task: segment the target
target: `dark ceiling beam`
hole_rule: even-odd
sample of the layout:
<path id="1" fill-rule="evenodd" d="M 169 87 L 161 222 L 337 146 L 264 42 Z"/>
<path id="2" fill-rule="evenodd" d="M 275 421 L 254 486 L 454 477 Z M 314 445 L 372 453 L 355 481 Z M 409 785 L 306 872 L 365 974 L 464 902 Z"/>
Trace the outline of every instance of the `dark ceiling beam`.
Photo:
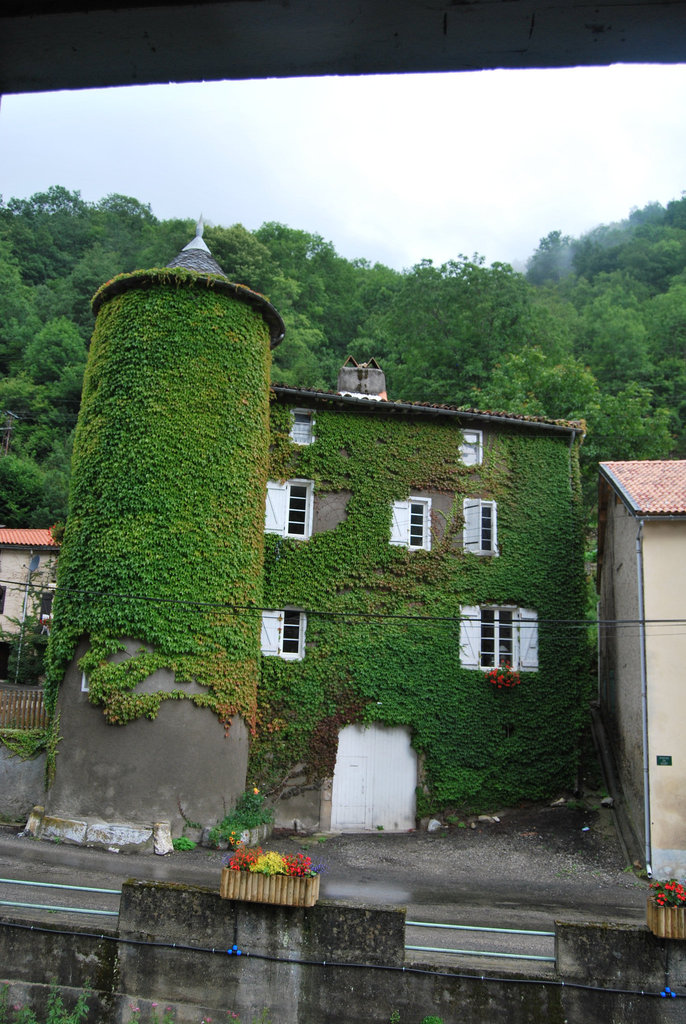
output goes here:
<path id="1" fill-rule="evenodd" d="M 516 0 L 233 0 L 194 3 L 148 0 L 143 4 L 69 0 L 17 0 L 3 4 L 0 13 L 0 92 L 8 93 L 154 83 L 253 78 L 568 66 L 640 62 L 686 62 L 686 0 L 629 3 Z"/>

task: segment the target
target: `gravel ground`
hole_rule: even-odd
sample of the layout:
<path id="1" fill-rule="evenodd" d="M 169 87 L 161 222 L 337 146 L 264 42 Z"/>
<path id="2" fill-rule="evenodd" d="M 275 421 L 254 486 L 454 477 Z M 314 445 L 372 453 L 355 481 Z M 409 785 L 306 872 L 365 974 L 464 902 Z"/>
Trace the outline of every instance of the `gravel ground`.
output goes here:
<path id="1" fill-rule="evenodd" d="M 458 906 L 462 917 L 515 918 L 563 917 L 567 919 L 644 920 L 647 882 L 639 878 L 627 862 L 615 828 L 614 812 L 591 800 L 582 806 L 532 804 L 498 812 L 488 821 L 468 819 L 433 832 L 414 832 L 400 835 L 382 833 L 307 837 L 276 834 L 268 845 L 284 852 L 305 847 L 316 862 L 322 860 L 326 869 L 322 881 L 323 897 L 342 898 L 363 893 L 379 901 L 435 908 L 435 921 L 451 916 Z"/>

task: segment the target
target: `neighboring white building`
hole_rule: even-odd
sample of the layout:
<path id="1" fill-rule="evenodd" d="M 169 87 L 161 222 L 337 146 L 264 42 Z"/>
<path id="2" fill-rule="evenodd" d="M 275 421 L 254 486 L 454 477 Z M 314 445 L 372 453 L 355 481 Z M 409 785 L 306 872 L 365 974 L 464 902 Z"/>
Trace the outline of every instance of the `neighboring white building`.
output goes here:
<path id="1" fill-rule="evenodd" d="M 24 617 L 35 613 L 42 617 L 45 629 L 49 629 L 57 560 L 59 548 L 48 529 L 22 529 L 0 527 L 0 628 L 5 632 L 15 632 Z M 10 644 L 5 641 L 0 641 L 0 680 L 6 681 Z"/>
<path id="2" fill-rule="evenodd" d="M 601 714 L 614 754 L 623 796 L 635 833 L 644 844 L 646 868 L 657 878 L 686 877 L 686 759 L 683 736 L 684 669 L 686 657 L 686 461 L 611 462 L 600 465 L 598 541 L 599 637 L 599 693 Z"/>

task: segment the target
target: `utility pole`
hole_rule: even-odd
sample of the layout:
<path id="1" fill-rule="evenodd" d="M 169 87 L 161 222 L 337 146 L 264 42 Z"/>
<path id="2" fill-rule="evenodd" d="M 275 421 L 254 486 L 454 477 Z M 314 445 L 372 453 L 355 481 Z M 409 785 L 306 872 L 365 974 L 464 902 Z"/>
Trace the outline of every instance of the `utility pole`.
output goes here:
<path id="1" fill-rule="evenodd" d="M 3 437 L 0 450 L 1 450 L 2 456 L 8 455 L 10 450 L 11 438 L 14 422 L 19 417 L 10 411 L 5 411 L 5 425 L 1 428 Z"/>
<path id="2" fill-rule="evenodd" d="M 18 650 L 15 675 L 15 685 L 17 684 L 19 673 L 21 654 L 24 637 L 25 624 L 27 609 L 29 589 L 32 575 L 37 569 L 40 562 L 40 555 L 34 553 L 27 568 L 27 576 L 24 599 Z"/>

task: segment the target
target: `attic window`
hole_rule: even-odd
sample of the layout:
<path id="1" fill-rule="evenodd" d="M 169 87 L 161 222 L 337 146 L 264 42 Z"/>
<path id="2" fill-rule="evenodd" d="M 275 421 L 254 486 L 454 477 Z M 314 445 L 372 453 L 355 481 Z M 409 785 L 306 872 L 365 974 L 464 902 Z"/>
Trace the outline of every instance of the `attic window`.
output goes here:
<path id="1" fill-rule="evenodd" d="M 462 460 L 465 465 L 479 465 L 483 460 L 483 435 L 482 431 L 474 430 L 463 430 L 463 440 L 460 446 L 460 452 Z"/>
<path id="2" fill-rule="evenodd" d="M 304 409 L 293 409 L 291 412 L 292 424 L 290 432 L 291 439 L 295 444 L 304 445 L 310 445 L 315 439 L 313 430 L 314 424 L 313 411 Z"/>

